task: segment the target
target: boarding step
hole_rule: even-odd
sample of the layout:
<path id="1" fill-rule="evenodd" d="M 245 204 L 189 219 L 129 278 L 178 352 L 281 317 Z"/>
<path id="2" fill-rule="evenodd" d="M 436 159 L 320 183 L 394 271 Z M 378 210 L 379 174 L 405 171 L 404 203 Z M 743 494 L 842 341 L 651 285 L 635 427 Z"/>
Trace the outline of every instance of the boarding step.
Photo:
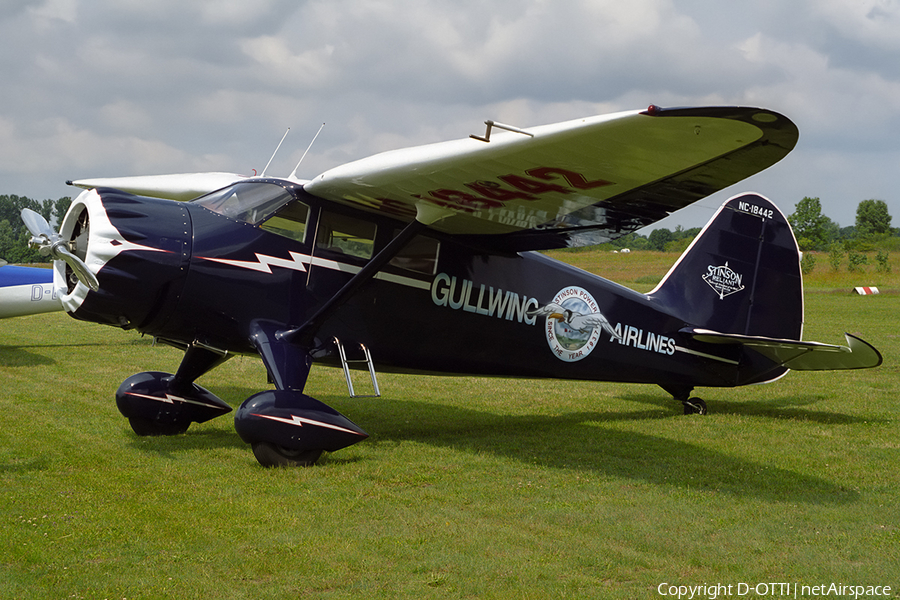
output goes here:
<path id="1" fill-rule="evenodd" d="M 343 345 L 338 338 L 334 337 L 334 342 L 338 350 L 339 356 L 344 371 L 350 398 L 380 397 L 380 393 L 371 353 L 365 345 L 360 342 L 359 347 L 364 358 L 352 359 L 348 359 L 347 354 Z M 351 376 L 350 367 L 352 363 L 364 363 L 367 365 L 373 390 L 372 394 L 359 394 L 355 393 L 354 387 Z"/>

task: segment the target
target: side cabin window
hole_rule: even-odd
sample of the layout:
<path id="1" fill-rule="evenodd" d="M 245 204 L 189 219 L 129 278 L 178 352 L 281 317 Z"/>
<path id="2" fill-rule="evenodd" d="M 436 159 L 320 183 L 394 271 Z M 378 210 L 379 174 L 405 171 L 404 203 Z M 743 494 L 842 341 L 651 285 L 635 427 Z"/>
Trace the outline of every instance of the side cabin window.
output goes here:
<path id="1" fill-rule="evenodd" d="M 317 249 L 325 250 L 368 260 L 373 256 L 376 225 L 368 221 L 323 210 L 320 217 L 318 227 L 315 236 Z"/>
<path id="2" fill-rule="evenodd" d="M 388 263 L 392 266 L 405 270 L 426 275 L 434 275 L 436 270 L 439 246 L 439 242 L 432 238 L 421 236 L 416 236 Z"/>
<path id="3" fill-rule="evenodd" d="M 240 182 L 197 198 L 193 202 L 221 215 L 237 220 L 253 224 L 258 224 L 270 216 L 281 207 L 294 200 L 294 196 L 282 186 L 267 182 L 256 181 L 252 182 Z"/>
<path id="4" fill-rule="evenodd" d="M 306 204 L 298 201 L 294 201 L 280 209 L 272 216 L 260 224 L 261 228 L 271 232 L 294 240 L 300 242 L 304 241 L 309 220 L 310 210 Z"/>

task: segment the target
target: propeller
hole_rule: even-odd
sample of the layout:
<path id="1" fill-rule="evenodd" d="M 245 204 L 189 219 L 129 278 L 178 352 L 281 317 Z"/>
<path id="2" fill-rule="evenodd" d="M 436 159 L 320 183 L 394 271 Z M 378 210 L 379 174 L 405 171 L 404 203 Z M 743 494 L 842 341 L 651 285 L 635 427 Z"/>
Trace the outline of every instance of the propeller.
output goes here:
<path id="1" fill-rule="evenodd" d="M 96 277 L 82 260 L 67 249 L 67 242 L 61 238 L 59 234 L 53 231 L 46 219 L 38 213 L 28 208 L 22 208 L 21 216 L 32 237 L 29 241 L 29 246 L 37 250 L 43 256 L 49 256 L 56 260 L 63 260 L 72 270 L 80 280 L 91 288 L 95 292 L 99 290 L 99 283 Z"/>

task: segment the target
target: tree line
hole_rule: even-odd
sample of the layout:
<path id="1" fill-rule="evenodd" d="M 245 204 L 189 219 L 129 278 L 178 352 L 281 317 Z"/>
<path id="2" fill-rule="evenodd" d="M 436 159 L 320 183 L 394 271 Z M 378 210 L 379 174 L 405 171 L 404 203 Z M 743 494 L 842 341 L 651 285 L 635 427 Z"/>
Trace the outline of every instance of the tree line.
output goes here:
<path id="1" fill-rule="evenodd" d="M 819 197 L 804 197 L 796 206 L 794 212 L 788 218 L 792 226 L 801 251 L 827 251 L 836 243 L 842 243 L 847 250 L 864 249 L 887 242 L 889 238 L 900 235 L 900 229 L 891 227 L 891 218 L 886 201 L 871 199 L 861 201 L 857 206 L 855 225 L 842 228 L 823 213 Z"/>
<path id="2" fill-rule="evenodd" d="M 13 195 L 0 195 L 0 258 L 10 263 L 23 264 L 51 262 L 49 258 L 41 256 L 37 251 L 29 248 L 27 244 L 31 236 L 21 218 L 20 213 L 23 208 L 28 208 L 41 214 L 55 228 L 62 219 L 72 202 L 71 197 L 63 197 L 56 200 L 46 200 L 42 202 L 30 198 Z"/>
<path id="3" fill-rule="evenodd" d="M 820 199 L 816 197 L 804 197 L 796 206 L 794 212 L 788 216 L 801 251 L 827 251 L 834 255 L 873 250 L 877 248 L 888 250 L 900 250 L 900 228 L 891 228 L 891 215 L 885 201 L 872 199 L 861 201 L 857 208 L 855 225 L 842 227 L 823 214 Z M 664 228 L 654 229 L 647 237 L 635 232 L 609 243 L 613 248 L 628 248 L 634 250 L 649 250 L 673 252 L 682 252 L 699 232 L 701 228 L 684 229 L 678 225 L 674 231 Z"/>
<path id="4" fill-rule="evenodd" d="M 892 219 L 885 201 L 872 199 L 861 201 L 857 208 L 855 225 L 842 228 L 823 213 L 820 200 L 816 197 L 804 197 L 788 217 L 802 251 L 828 251 L 834 256 L 842 253 L 850 253 L 871 250 L 877 247 L 896 250 L 900 248 L 900 228 L 891 228 Z M 71 197 L 40 201 L 16 195 L 0 195 L 0 259 L 19 264 L 50 262 L 48 258 L 29 248 L 27 243 L 31 236 L 20 218 L 22 208 L 29 208 L 41 214 L 56 228 L 72 202 Z M 679 225 L 673 230 L 658 228 L 646 235 L 632 233 L 609 243 L 615 248 L 677 252 L 683 251 L 700 231 L 700 227 L 684 229 Z"/>

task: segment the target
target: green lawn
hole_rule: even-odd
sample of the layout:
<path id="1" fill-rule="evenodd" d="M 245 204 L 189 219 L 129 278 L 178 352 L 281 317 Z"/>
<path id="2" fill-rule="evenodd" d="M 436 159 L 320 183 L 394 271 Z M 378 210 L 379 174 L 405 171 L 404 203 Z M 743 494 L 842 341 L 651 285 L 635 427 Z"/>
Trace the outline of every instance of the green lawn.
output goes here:
<path id="1" fill-rule="evenodd" d="M 121 381 L 136 371 L 177 369 L 180 353 L 134 334 L 50 314 L 0 321 L 0 598 L 536 598 L 655 598 L 659 584 L 684 585 L 759 583 L 890 585 L 900 594 L 900 376 L 900 294 L 861 297 L 825 286 L 807 294 L 805 338 L 842 344 L 842 331 L 856 332 L 882 350 L 886 363 L 876 370 L 836 373 L 792 373 L 775 384 L 735 389 L 699 389 L 711 412 L 705 417 L 684 417 L 680 407 L 656 386 L 495 379 L 380 376 L 382 399 L 349 399 L 339 370 L 315 368 L 306 391 L 349 416 L 372 435 L 369 440 L 325 457 L 320 465 L 305 469 L 262 469 L 235 433 L 230 416 L 192 427 L 185 436 L 137 439 L 116 409 L 112 395 Z M 265 370 L 255 358 L 236 358 L 199 380 L 233 406 L 266 386 Z"/>

